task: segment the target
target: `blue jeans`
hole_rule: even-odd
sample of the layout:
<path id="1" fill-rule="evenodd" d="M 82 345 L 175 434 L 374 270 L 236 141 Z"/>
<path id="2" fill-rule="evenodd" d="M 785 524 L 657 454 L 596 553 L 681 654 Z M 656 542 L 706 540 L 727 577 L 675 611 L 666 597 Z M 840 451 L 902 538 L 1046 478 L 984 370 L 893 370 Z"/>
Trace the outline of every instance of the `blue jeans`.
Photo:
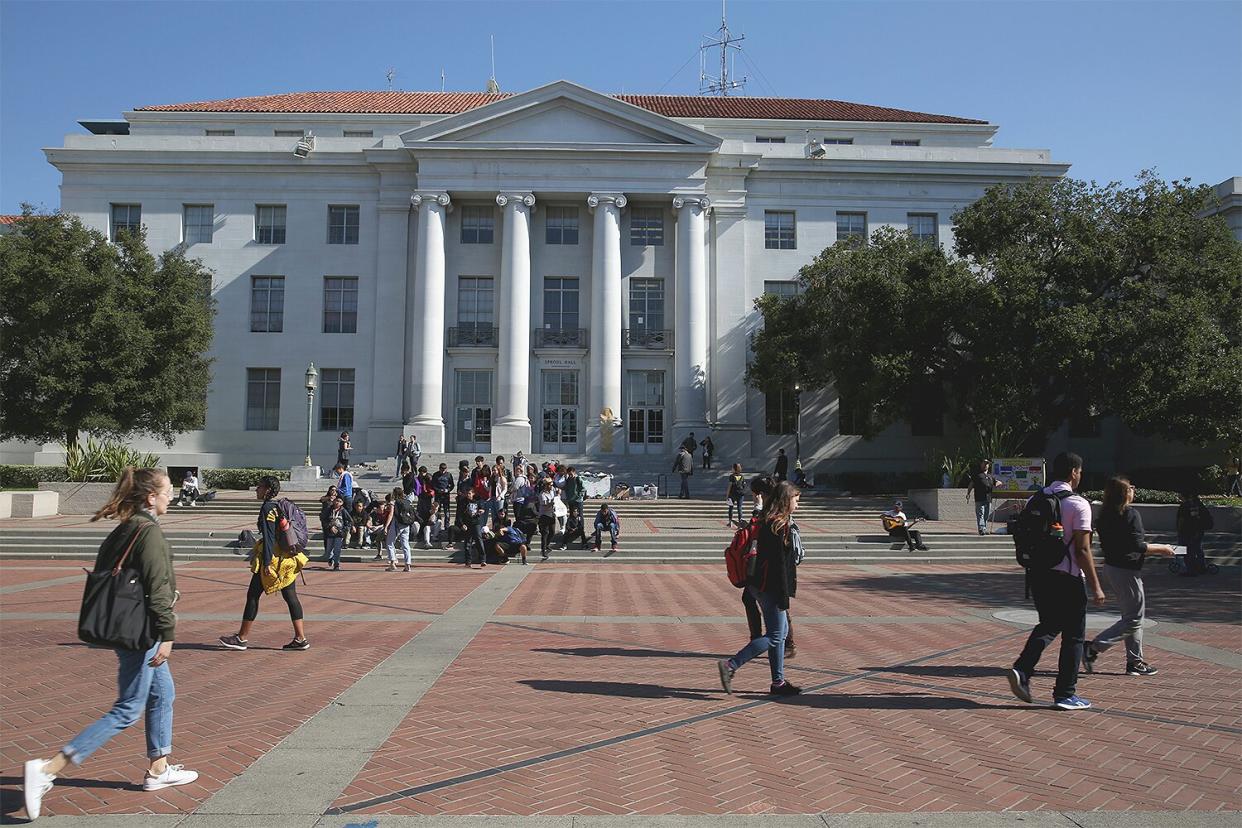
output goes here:
<path id="1" fill-rule="evenodd" d="M 109 712 L 75 736 L 62 750 L 75 764 L 81 764 L 114 736 L 135 723 L 145 709 L 147 756 L 153 760 L 172 753 L 173 704 L 175 696 L 174 682 L 167 661 L 156 669 L 148 665 L 160 645 L 159 640 L 147 651 L 115 650 L 118 660 L 118 697 Z"/>
<path id="2" fill-rule="evenodd" d="M 977 526 L 980 534 L 987 534 L 988 528 L 988 521 L 990 510 L 990 501 L 977 501 L 974 503 Z"/>
<path id="3" fill-rule="evenodd" d="M 329 535 L 326 539 L 327 551 L 327 555 L 330 562 L 333 566 L 339 566 L 340 562 L 344 539 L 344 536 L 333 536 Z"/>
<path id="4" fill-rule="evenodd" d="M 784 681 L 783 668 L 786 635 L 788 629 L 786 612 L 777 606 L 776 600 L 748 585 L 747 589 L 756 600 L 761 611 L 767 634 L 754 639 L 731 659 L 732 666 L 736 669 L 761 654 L 767 651 L 773 686 Z"/>
<path id="5" fill-rule="evenodd" d="M 729 505 L 727 522 L 732 522 L 734 509 L 736 508 L 738 525 L 742 525 L 743 520 L 742 501 L 743 497 L 739 496 L 738 497 L 729 499 Z"/>
<path id="6" fill-rule="evenodd" d="M 597 549 L 600 546 L 603 527 L 596 525 L 593 530 L 592 541 L 593 547 Z M 615 547 L 617 545 L 618 533 L 611 523 L 606 526 L 610 536 L 611 545 Z"/>
<path id="7" fill-rule="evenodd" d="M 403 551 L 405 562 L 412 564 L 411 551 L 409 539 L 411 526 L 401 524 L 394 518 L 388 528 L 386 540 L 386 550 L 390 564 L 396 564 L 396 549 L 399 545 Z"/>

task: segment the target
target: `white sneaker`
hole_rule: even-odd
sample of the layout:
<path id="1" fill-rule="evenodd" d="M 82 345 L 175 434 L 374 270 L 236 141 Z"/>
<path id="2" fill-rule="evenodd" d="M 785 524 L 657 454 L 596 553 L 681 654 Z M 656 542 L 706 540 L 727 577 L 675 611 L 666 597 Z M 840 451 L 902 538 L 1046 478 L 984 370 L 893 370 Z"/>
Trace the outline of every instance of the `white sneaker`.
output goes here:
<path id="1" fill-rule="evenodd" d="M 40 759 L 26 761 L 24 768 L 23 790 L 25 807 L 29 819 L 33 821 L 40 816 L 43 797 L 52 788 L 55 777 L 45 772 L 45 761 Z"/>
<path id="2" fill-rule="evenodd" d="M 197 780 L 199 775 L 196 771 L 186 770 L 182 764 L 169 764 L 163 773 L 157 776 L 145 775 L 143 785 L 144 791 L 154 791 L 168 787 L 188 784 Z"/>

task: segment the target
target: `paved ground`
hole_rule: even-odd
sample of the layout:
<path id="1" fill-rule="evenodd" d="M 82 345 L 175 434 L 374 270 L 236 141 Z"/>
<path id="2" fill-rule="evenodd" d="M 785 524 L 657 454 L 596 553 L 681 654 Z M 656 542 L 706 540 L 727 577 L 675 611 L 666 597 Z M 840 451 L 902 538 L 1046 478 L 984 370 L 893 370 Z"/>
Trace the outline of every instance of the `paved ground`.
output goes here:
<path id="1" fill-rule="evenodd" d="M 384 572 L 376 565 L 354 565 L 337 574 L 311 569 L 301 593 L 308 613 L 309 653 L 280 652 L 290 633 L 282 601 L 266 598 L 250 652 L 226 652 L 212 646 L 217 635 L 234 631 L 248 574 L 241 565 L 198 562 L 180 565 L 179 643 L 172 662 L 178 690 L 175 758 L 203 773 L 197 784 L 150 794 L 138 790 L 144 737 L 134 727 L 56 784 L 44 812 L 59 817 L 143 815 L 158 825 L 388 825 L 403 816 L 494 815 L 565 817 L 538 824 L 587 826 L 586 816 L 637 815 L 633 824 L 659 824 L 656 815 L 827 815 L 827 825 L 870 825 L 850 813 L 890 814 L 908 824 L 933 811 L 976 813 L 977 824 L 993 824 L 1002 812 L 1049 811 L 1050 824 L 1090 824 L 1112 812 L 1137 811 L 1194 818 L 1169 824 L 1219 824 L 1203 812 L 1242 810 L 1242 613 L 1237 569 L 1212 579 L 1177 579 L 1151 567 L 1149 655 L 1161 673 L 1151 679 L 1126 678 L 1120 653 L 1105 655 L 1102 673 L 1080 684 L 1097 709 L 1073 715 L 1022 705 L 1009 695 L 999 670 L 1015 656 L 1027 631 L 992 614 L 1023 606 L 1021 579 L 1010 566 L 934 564 L 804 566 L 792 616 L 799 650 L 789 675 L 810 692 L 797 699 L 770 701 L 762 659 L 739 672 L 731 698 L 718 687 L 713 660 L 740 647 L 745 634 L 738 597 L 717 566 L 420 567 L 412 574 Z M 112 656 L 80 645 L 72 634 L 81 584 L 80 564 L 0 562 L 0 707 L 0 810 L 6 820 L 24 818 L 18 787 L 22 760 L 53 752 L 110 704 L 115 689 Z M 1051 690 L 1050 675 L 1033 682 L 1042 701 Z"/>

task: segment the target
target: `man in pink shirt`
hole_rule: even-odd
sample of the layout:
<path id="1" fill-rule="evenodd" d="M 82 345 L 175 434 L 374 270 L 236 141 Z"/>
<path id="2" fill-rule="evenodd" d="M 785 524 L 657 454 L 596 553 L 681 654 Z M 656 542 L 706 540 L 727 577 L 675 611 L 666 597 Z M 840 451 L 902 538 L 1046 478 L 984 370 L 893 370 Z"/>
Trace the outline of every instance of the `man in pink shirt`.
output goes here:
<path id="1" fill-rule="evenodd" d="M 1076 695 L 1076 685 L 1085 637 L 1085 621 L 1088 590 L 1096 606 L 1103 605 L 1104 597 L 1091 552 L 1091 510 L 1088 501 L 1072 492 L 1081 482 L 1083 462 L 1081 456 L 1063 451 L 1054 459 L 1052 471 L 1053 483 L 1042 491 L 1057 497 L 1066 550 L 1065 558 L 1050 570 L 1029 570 L 1031 594 L 1040 618 L 1008 675 L 1010 687 L 1015 696 L 1028 703 L 1032 702 L 1029 681 L 1043 652 L 1058 634 L 1062 637 L 1058 664 L 1058 672 L 1053 694 L 1053 706 L 1065 710 L 1088 709 L 1091 702 Z"/>

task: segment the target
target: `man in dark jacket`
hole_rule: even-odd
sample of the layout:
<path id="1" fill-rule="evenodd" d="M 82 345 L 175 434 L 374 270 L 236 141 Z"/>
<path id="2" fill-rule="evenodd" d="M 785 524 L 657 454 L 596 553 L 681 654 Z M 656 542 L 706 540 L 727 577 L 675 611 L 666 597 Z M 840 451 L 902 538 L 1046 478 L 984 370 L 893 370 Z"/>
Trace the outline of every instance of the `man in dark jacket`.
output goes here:
<path id="1" fill-rule="evenodd" d="M 688 499 L 690 496 L 689 485 L 689 478 L 693 473 L 693 459 L 690 452 L 685 445 L 682 444 L 673 465 L 673 471 L 681 475 L 681 486 L 679 494 L 679 499 Z"/>
<path id="2" fill-rule="evenodd" d="M 783 448 L 778 450 L 778 454 L 775 463 L 774 476 L 778 482 L 786 480 L 788 475 L 788 459 Z"/>
<path id="3" fill-rule="evenodd" d="M 432 477 L 432 484 L 435 495 L 435 500 L 439 504 L 438 515 L 443 522 L 439 532 L 447 531 L 451 519 L 450 515 L 451 497 L 455 489 L 455 481 L 453 475 L 447 468 L 446 463 L 440 463 L 438 470 Z"/>

